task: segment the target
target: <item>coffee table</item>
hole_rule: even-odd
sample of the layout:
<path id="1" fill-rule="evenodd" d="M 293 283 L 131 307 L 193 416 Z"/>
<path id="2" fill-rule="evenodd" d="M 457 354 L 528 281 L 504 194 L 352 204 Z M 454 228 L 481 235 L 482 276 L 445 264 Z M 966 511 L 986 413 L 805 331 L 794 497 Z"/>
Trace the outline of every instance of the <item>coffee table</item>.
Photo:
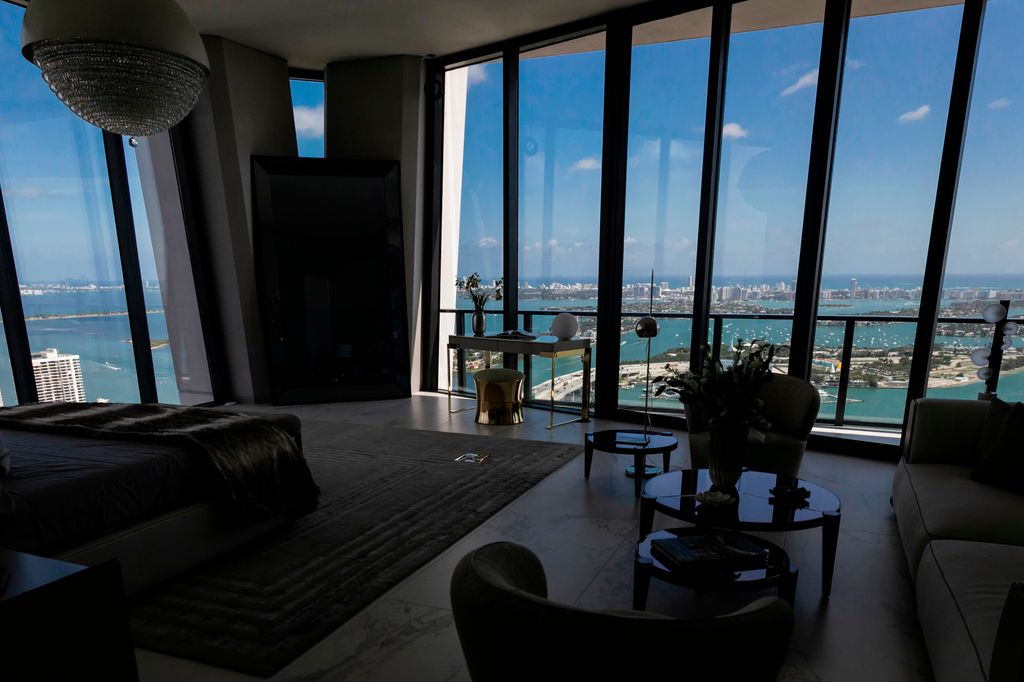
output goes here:
<path id="1" fill-rule="evenodd" d="M 671 452 L 679 446 L 676 438 L 672 433 L 647 431 L 647 442 L 626 442 L 630 438 L 635 439 L 644 435 L 644 430 L 617 429 L 619 430 L 604 430 L 585 434 L 585 478 L 589 480 L 594 450 L 616 454 L 632 455 L 634 459 L 634 473 L 635 495 L 638 500 L 641 496 L 645 467 L 646 455 L 663 454 L 663 472 L 669 471 Z"/>
<path id="2" fill-rule="evenodd" d="M 841 516 L 841 504 L 837 495 L 824 487 L 794 477 L 756 471 L 744 471 L 737 485 L 739 503 L 723 507 L 705 507 L 696 500 L 696 494 L 710 490 L 711 482 L 707 469 L 688 469 L 664 474 L 650 479 L 646 484 L 641 501 L 639 531 L 641 541 L 652 531 L 655 511 L 695 524 L 699 528 L 719 528 L 760 531 L 783 531 L 822 527 L 822 595 L 828 597 L 831 591 Z M 811 491 L 805 506 L 777 503 L 769 491 L 772 487 L 795 485 Z"/>
<path id="3" fill-rule="evenodd" d="M 766 566 L 762 568 L 724 573 L 704 573 L 692 570 L 673 569 L 663 564 L 651 554 L 651 540 L 658 538 L 667 538 L 705 533 L 707 529 L 690 527 L 664 530 L 649 534 L 638 544 L 634 564 L 633 610 L 645 610 L 651 578 L 700 591 L 725 592 L 736 592 L 759 591 L 776 587 L 780 598 L 786 601 L 792 606 L 794 602 L 798 572 L 783 549 L 774 543 L 752 535 L 743 534 L 746 539 L 767 550 L 768 557 Z"/>

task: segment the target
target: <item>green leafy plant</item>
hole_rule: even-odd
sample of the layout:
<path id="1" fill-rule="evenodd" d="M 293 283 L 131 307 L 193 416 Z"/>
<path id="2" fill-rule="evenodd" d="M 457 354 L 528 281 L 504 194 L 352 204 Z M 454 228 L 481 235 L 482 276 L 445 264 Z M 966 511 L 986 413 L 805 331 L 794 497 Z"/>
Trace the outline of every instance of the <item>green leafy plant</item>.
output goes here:
<path id="1" fill-rule="evenodd" d="M 673 370 L 666 365 L 670 373 L 655 380 L 662 383 L 656 390 L 656 396 L 671 387 L 678 391 L 680 401 L 695 408 L 701 416 L 711 422 L 721 419 L 741 420 L 755 430 L 765 432 L 771 426 L 764 415 L 764 403 L 758 396 L 762 386 L 771 379 L 771 363 L 775 356 L 777 347 L 762 340 L 754 340 L 745 346 L 743 339 L 738 339 L 729 364 L 714 359 L 708 346 L 703 347 L 702 371 L 698 374 Z"/>
<path id="2" fill-rule="evenodd" d="M 482 284 L 479 274 L 475 272 L 470 275 L 457 278 L 455 283 L 457 290 L 465 292 L 472 300 L 477 313 L 481 311 L 489 300 L 501 301 L 503 290 L 503 278 L 499 278 L 488 284 Z"/>

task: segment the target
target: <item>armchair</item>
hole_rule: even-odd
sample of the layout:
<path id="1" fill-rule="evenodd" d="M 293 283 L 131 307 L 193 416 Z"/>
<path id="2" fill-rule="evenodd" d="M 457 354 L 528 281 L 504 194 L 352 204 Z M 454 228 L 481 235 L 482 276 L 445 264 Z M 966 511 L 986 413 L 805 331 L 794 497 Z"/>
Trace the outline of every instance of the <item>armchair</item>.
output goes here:
<path id="1" fill-rule="evenodd" d="M 538 558 L 528 548 L 512 543 L 498 541 L 468 553 L 456 567 L 450 585 L 455 624 L 472 679 L 477 682 L 536 679 L 634 679 L 639 676 L 651 679 L 734 680 L 755 681 L 775 679 L 785 656 L 793 624 L 792 610 L 786 603 L 774 597 L 761 599 L 729 615 L 699 620 L 680 620 L 646 612 L 626 611 L 593 611 L 548 601 L 545 572 Z"/>
<path id="2" fill-rule="evenodd" d="M 817 389 L 807 381 L 786 375 L 776 374 L 760 389 L 759 398 L 765 402 L 765 415 L 771 426 L 763 442 L 752 435 L 748 438 L 746 451 L 742 464 L 749 469 L 798 477 L 800 465 L 807 441 L 819 409 L 820 399 Z M 692 467 L 707 467 L 710 438 L 707 419 L 687 403 L 685 408 Z"/>

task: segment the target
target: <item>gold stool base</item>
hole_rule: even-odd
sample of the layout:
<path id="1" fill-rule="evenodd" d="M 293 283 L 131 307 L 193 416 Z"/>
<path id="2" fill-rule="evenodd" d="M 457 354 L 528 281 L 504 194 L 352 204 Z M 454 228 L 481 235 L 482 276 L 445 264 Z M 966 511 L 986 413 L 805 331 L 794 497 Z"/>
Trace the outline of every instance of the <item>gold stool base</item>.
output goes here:
<path id="1" fill-rule="evenodd" d="M 480 424 L 497 425 L 511 425 L 523 423 L 524 419 L 522 405 L 523 387 L 526 375 L 515 370 L 497 368 L 478 371 L 474 376 L 477 392 L 476 422 Z"/>

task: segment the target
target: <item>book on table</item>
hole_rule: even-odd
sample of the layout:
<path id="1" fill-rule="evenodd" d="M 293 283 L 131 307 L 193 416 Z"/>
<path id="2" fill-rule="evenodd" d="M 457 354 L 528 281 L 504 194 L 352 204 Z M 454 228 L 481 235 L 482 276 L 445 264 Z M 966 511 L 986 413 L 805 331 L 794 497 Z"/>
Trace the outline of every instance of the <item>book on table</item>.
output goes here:
<path id="1" fill-rule="evenodd" d="M 709 571 L 723 570 L 736 571 L 760 569 L 766 566 L 768 557 L 767 550 L 740 533 L 707 533 L 703 534 L 665 538 L 656 538 L 651 541 L 651 552 L 653 557 L 670 569 Z"/>

